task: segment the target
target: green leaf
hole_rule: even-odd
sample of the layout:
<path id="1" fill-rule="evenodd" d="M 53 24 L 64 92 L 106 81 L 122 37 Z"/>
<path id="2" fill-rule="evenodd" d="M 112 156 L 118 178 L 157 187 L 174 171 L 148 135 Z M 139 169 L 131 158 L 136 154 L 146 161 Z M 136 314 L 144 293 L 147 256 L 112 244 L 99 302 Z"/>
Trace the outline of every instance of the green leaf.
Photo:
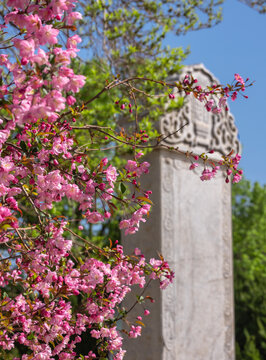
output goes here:
<path id="1" fill-rule="evenodd" d="M 124 194 L 127 188 L 126 187 L 122 182 L 120 185 L 120 187 L 122 194 Z"/>
<path id="2" fill-rule="evenodd" d="M 28 150 L 25 142 L 23 141 L 21 141 L 20 144 L 21 147 L 24 152 L 27 153 Z"/>

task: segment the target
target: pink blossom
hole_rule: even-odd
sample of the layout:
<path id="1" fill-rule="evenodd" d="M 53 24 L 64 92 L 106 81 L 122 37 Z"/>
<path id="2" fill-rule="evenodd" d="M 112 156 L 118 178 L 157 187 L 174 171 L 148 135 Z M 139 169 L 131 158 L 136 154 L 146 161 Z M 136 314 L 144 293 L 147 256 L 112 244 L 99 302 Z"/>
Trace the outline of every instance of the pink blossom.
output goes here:
<path id="1" fill-rule="evenodd" d="M 93 212 L 87 211 L 85 215 L 86 215 L 86 217 L 87 221 L 93 224 L 95 224 L 99 222 L 102 222 L 104 219 L 103 215 L 102 215 L 96 211 Z"/>
<path id="2" fill-rule="evenodd" d="M 120 349 L 118 353 L 115 355 L 114 360 L 123 360 L 124 356 L 125 356 L 126 350 L 124 350 Z"/>
<path id="3" fill-rule="evenodd" d="M 82 193 L 79 187 L 75 184 L 66 184 L 64 187 L 64 191 L 66 196 L 70 199 L 72 199 L 76 201 L 80 201 L 82 198 Z"/>
<path id="4" fill-rule="evenodd" d="M 41 21 L 40 17 L 36 14 L 31 14 L 27 16 L 26 16 L 23 18 L 24 22 L 24 26 L 27 30 L 29 33 L 36 32 L 40 29 L 41 25 Z"/>
<path id="5" fill-rule="evenodd" d="M 111 213 L 106 211 L 105 211 L 104 215 L 105 219 L 107 219 L 111 217 Z"/>
<path id="6" fill-rule="evenodd" d="M 29 3 L 25 0 L 8 0 L 7 3 L 7 5 L 13 8 L 19 8 L 23 10 L 28 4 Z"/>
<path id="7" fill-rule="evenodd" d="M 70 2 L 66 2 L 65 0 L 52 0 L 51 5 L 52 3 L 53 10 L 55 14 L 61 14 L 65 11 L 69 9 L 67 8 L 72 5 Z"/>
<path id="8" fill-rule="evenodd" d="M 51 111 L 60 111 L 64 109 L 66 100 L 64 96 L 62 96 L 61 92 L 57 90 L 52 90 L 48 96 L 46 98 L 46 102 L 48 106 L 53 110 Z"/>
<path id="9" fill-rule="evenodd" d="M 10 131 L 6 130 L 0 130 L 0 148 L 1 148 L 3 143 L 5 143 L 5 142 L 8 138 L 10 134 Z"/>
<path id="10" fill-rule="evenodd" d="M 10 196 L 12 197 L 10 197 L 6 199 L 6 203 L 10 206 L 11 209 L 18 210 L 18 204 L 16 200 L 15 201 L 14 197 Z"/>
<path id="11" fill-rule="evenodd" d="M 6 54 L 0 54 L 0 65 L 6 65 L 8 61 L 8 55 Z"/>
<path id="12" fill-rule="evenodd" d="M 189 170 L 192 170 L 199 166 L 199 164 L 197 163 L 192 163 L 189 168 Z"/>
<path id="13" fill-rule="evenodd" d="M 148 162 L 145 162 L 141 163 L 139 167 L 138 167 L 136 171 L 137 175 L 138 176 L 142 176 L 140 175 L 145 174 L 149 172 L 149 170 L 150 164 Z"/>
<path id="14" fill-rule="evenodd" d="M 144 155 L 144 153 L 140 151 L 136 153 L 136 159 L 140 159 L 139 158 Z"/>
<path id="15" fill-rule="evenodd" d="M 89 351 L 88 355 L 88 359 L 90 360 L 96 358 L 96 355 L 91 351 Z"/>
<path id="16" fill-rule="evenodd" d="M 52 84 L 54 88 L 60 91 L 61 90 L 65 88 L 69 81 L 69 79 L 67 77 L 63 76 L 53 76 L 52 80 Z M 70 99 L 72 100 L 76 98 L 72 97 Z"/>
<path id="17" fill-rule="evenodd" d="M 79 91 L 81 87 L 85 84 L 85 80 L 86 80 L 85 76 L 81 75 L 73 75 L 70 79 L 66 87 L 66 88 L 67 91 L 71 91 L 75 93 Z"/>
<path id="18" fill-rule="evenodd" d="M 137 255 L 141 255 L 141 250 L 139 248 L 135 248 L 135 249 L 134 251 L 135 255 L 139 256 Z"/>
<path id="19" fill-rule="evenodd" d="M 200 178 L 203 181 L 207 181 L 212 179 L 214 175 L 214 173 L 208 169 L 204 169 Z"/>
<path id="20" fill-rule="evenodd" d="M 233 178 L 232 182 L 234 183 L 238 183 L 241 179 L 242 178 L 241 174 L 237 173 L 233 176 Z"/>
<path id="21" fill-rule="evenodd" d="M 65 65 L 70 64 L 71 60 L 70 61 L 69 53 L 67 51 L 60 48 L 55 48 L 53 51 L 55 55 L 55 63 L 58 64 Z"/>
<path id="22" fill-rule="evenodd" d="M 157 260 L 153 258 L 151 258 L 149 262 L 154 268 L 157 268 L 161 266 L 162 264 L 162 260 Z"/>
<path id="23" fill-rule="evenodd" d="M 236 81 L 242 84 L 243 85 L 245 85 L 245 83 L 243 79 L 239 74 L 235 74 L 234 76 Z"/>
<path id="24" fill-rule="evenodd" d="M 72 48 L 76 49 L 78 43 L 79 43 L 83 40 L 77 35 L 75 35 L 73 36 L 69 38 L 68 37 L 67 44 L 67 48 Z"/>
<path id="25" fill-rule="evenodd" d="M 130 225 L 130 220 L 122 220 L 119 225 L 120 230 L 121 229 L 128 228 Z"/>
<path id="26" fill-rule="evenodd" d="M 12 215 L 11 210 L 10 212 L 9 208 L 2 206 L 0 206 L 0 223 L 2 222 L 8 217 Z"/>
<path id="27" fill-rule="evenodd" d="M 118 175 L 117 170 L 116 172 L 116 168 L 111 165 L 107 168 L 106 173 L 106 178 L 110 185 L 112 185 L 114 181 L 115 182 Z"/>
<path id="28" fill-rule="evenodd" d="M 231 97 L 231 100 L 234 101 L 236 100 L 237 96 L 237 92 L 234 92 Z"/>
<path id="29" fill-rule="evenodd" d="M 108 162 L 108 157 L 107 159 L 106 157 L 101 160 L 101 161 L 104 167 L 105 166 L 106 166 Z"/>
<path id="30" fill-rule="evenodd" d="M 35 43 L 33 39 L 28 40 L 14 39 L 13 41 L 14 45 L 20 52 L 20 56 L 22 57 L 29 58 L 33 56 L 35 49 Z"/>
<path id="31" fill-rule="evenodd" d="M 130 172 L 132 172 L 136 170 L 137 169 L 137 165 L 136 161 L 130 160 L 128 160 L 126 166 L 125 164 L 125 169 Z"/>
<path id="32" fill-rule="evenodd" d="M 214 104 L 214 100 L 212 99 L 210 99 L 205 105 L 205 107 L 207 111 L 211 111 Z"/>
<path id="33" fill-rule="evenodd" d="M 160 282 L 160 289 L 164 289 L 169 285 L 170 281 L 170 280 L 166 278 L 167 279 L 165 279 L 161 281 Z"/>
<path id="34" fill-rule="evenodd" d="M 72 69 L 65 66 L 62 66 L 61 68 L 60 66 L 59 73 L 61 76 L 65 76 L 69 78 L 72 78 L 74 75 L 74 73 Z M 55 55 L 57 51 L 60 51 L 60 49 L 54 49 Z"/>
<path id="35" fill-rule="evenodd" d="M 238 165 L 241 159 L 241 155 L 240 154 L 236 154 L 235 157 L 232 158 L 232 161 L 234 165 Z"/>
<path id="36" fill-rule="evenodd" d="M 213 112 L 211 113 L 218 114 L 222 111 L 222 109 L 216 106 L 214 107 L 213 107 L 211 111 Z"/>
<path id="37" fill-rule="evenodd" d="M 68 96 L 66 100 L 68 105 L 73 106 L 71 105 L 75 105 L 73 104 L 77 101 L 76 100 L 73 96 L 69 95 L 71 96 Z"/>
<path id="38" fill-rule="evenodd" d="M 82 19 L 82 14 L 78 12 L 72 12 L 67 16 L 66 23 L 69 25 L 73 25 L 74 22 L 78 20 Z"/>
<path id="39" fill-rule="evenodd" d="M 126 228 L 125 231 L 125 235 L 130 235 L 134 234 L 138 231 L 138 227 L 136 226 L 130 226 Z"/>
<path id="40" fill-rule="evenodd" d="M 141 329 L 143 329 L 139 326 L 136 326 L 136 328 L 133 324 L 131 327 L 131 329 L 129 333 L 129 337 L 134 338 L 136 338 L 141 335 Z"/>
<path id="41" fill-rule="evenodd" d="M 59 33 L 59 30 L 53 28 L 52 25 L 46 25 L 42 27 L 36 35 L 38 38 L 41 46 L 42 45 L 49 44 L 53 45 L 57 43 L 58 42 L 57 37 Z"/>

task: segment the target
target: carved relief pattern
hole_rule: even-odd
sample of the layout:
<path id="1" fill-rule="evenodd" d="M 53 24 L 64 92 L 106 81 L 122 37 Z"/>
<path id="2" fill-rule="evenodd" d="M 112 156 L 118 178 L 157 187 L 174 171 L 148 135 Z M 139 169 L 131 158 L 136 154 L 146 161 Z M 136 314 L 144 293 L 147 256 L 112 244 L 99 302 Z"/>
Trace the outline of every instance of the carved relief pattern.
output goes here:
<path id="1" fill-rule="evenodd" d="M 165 144 L 171 146 L 185 145 L 191 149 L 197 146 L 203 149 L 202 151 L 213 149 L 214 150 L 222 155 L 227 155 L 233 148 L 236 152 L 240 152 L 240 145 L 237 134 L 237 129 L 234 124 L 234 119 L 231 113 L 223 111 L 218 115 L 214 115 L 206 111 L 203 105 L 191 95 L 186 98 L 186 104 L 178 111 L 165 114 L 160 121 L 160 131 L 164 136 L 168 136 L 164 141 Z M 203 86 L 209 84 L 218 82 L 202 65 L 192 67 L 185 68 L 185 73 L 193 73 L 194 77 L 196 77 Z M 186 124 L 189 124 L 184 127 L 181 127 Z"/>
<path id="2" fill-rule="evenodd" d="M 173 112 L 165 114 L 163 118 L 160 121 L 160 132 L 165 136 L 169 136 L 163 141 L 168 145 L 176 145 L 180 143 L 189 143 L 187 144 L 193 143 L 194 139 L 193 134 L 194 133 L 193 129 L 193 125 L 190 119 L 190 103 L 186 103 L 178 112 Z"/>
<path id="3" fill-rule="evenodd" d="M 213 127 L 211 135 L 211 139 L 210 146 L 213 150 L 218 151 L 225 155 L 229 153 L 233 148 L 238 154 L 241 150 L 240 143 L 238 139 L 238 134 L 237 129 L 235 125 L 233 116 L 229 112 L 229 114 L 221 116 L 213 115 Z"/>
<path id="4" fill-rule="evenodd" d="M 170 267 L 174 269 L 175 259 L 175 248 L 174 244 L 175 238 L 175 229 L 174 227 L 175 215 L 174 196 L 173 161 L 170 157 L 162 160 L 163 162 L 162 166 L 164 177 L 163 184 L 162 203 L 162 216 L 163 228 L 162 237 L 163 235 L 162 244 L 162 251 L 165 257 L 169 262 Z M 175 282 L 162 292 L 162 318 L 163 324 L 162 328 L 163 334 L 163 355 L 162 360 L 176 360 L 177 358 L 176 350 L 175 346 L 177 329 L 176 314 L 176 285 Z"/>
<path id="5" fill-rule="evenodd" d="M 233 280 L 232 257 L 232 243 L 231 222 L 231 218 L 228 214 L 231 208 L 230 199 L 230 187 L 224 182 L 223 189 L 224 196 L 223 201 L 223 264 L 224 290 L 224 316 L 225 334 L 224 351 L 226 360 L 232 360 L 235 358 L 234 353 L 234 333 L 233 292 Z"/>

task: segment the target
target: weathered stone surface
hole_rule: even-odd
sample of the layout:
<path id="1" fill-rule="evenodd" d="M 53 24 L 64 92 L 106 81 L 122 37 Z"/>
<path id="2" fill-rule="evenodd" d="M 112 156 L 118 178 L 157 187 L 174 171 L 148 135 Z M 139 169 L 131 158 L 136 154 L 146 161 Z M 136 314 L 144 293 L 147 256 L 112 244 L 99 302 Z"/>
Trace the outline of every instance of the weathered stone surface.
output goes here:
<path id="1" fill-rule="evenodd" d="M 185 157 L 160 149 L 150 154 L 147 160 L 151 163 L 151 170 L 149 175 L 143 177 L 143 187 L 153 191 L 152 199 L 154 206 L 149 220 L 144 224 L 136 235 L 127 237 L 123 242 L 128 252 L 139 246 L 147 257 L 156 257 L 159 251 L 168 260 L 176 275 L 172 285 L 161 293 L 156 285 L 151 287 L 144 293 L 156 299 L 155 303 L 149 305 L 152 314 L 144 320 L 146 325 L 141 338 L 126 340 L 127 360 L 234 360 L 234 326 L 232 272 L 232 251 L 230 185 L 226 184 L 222 173 L 210 182 L 202 182 L 197 175 L 188 170 L 189 164 Z M 187 116 L 190 125 L 189 129 L 167 141 L 172 144 L 179 144 L 188 148 L 195 146 L 199 152 L 212 148 L 224 155 L 233 148 L 240 149 L 232 115 L 223 114 L 219 120 L 208 113 L 202 112 L 193 104 L 194 100 L 186 105 L 187 108 L 176 114 L 172 114 L 173 121 L 161 119 L 161 132 L 173 131 L 182 125 L 183 116 Z M 196 76 L 200 82 L 213 80 L 213 76 L 201 65 L 195 67 Z M 129 317 L 133 320 L 137 313 L 142 312 L 139 304 Z M 130 306 L 134 301 L 133 296 L 125 305 Z M 229 136 L 225 135 L 225 129 L 229 129 Z"/>

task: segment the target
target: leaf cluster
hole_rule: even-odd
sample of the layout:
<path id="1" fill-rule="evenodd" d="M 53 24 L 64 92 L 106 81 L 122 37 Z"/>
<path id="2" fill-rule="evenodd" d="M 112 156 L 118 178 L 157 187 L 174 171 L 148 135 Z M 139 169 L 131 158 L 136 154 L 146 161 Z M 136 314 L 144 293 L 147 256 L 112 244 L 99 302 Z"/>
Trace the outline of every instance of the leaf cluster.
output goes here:
<path id="1" fill-rule="evenodd" d="M 200 0 L 164 0 L 160 1 L 148 0 L 133 1 L 117 0 L 100 0 L 98 1 L 80 1 L 80 7 L 84 17 L 80 24 L 79 32 L 86 41 L 86 45 L 96 58 L 107 58 L 114 72 L 123 72 L 129 76 L 132 72 L 131 64 L 135 61 L 144 61 L 149 58 L 153 59 L 162 53 L 162 43 L 167 33 L 171 31 L 179 35 L 191 30 L 197 30 L 212 26 L 221 21 L 221 15 L 222 11 L 220 6 L 224 0 L 215 1 L 211 0 L 206 1 Z"/>
<path id="2" fill-rule="evenodd" d="M 246 360 L 262 360 L 266 358 L 266 274 L 265 270 L 266 264 L 266 185 L 262 186 L 256 183 L 252 186 L 249 181 L 244 180 L 233 187 L 233 229 L 234 251 L 234 272 L 236 331 L 237 353 L 237 359 Z"/>

